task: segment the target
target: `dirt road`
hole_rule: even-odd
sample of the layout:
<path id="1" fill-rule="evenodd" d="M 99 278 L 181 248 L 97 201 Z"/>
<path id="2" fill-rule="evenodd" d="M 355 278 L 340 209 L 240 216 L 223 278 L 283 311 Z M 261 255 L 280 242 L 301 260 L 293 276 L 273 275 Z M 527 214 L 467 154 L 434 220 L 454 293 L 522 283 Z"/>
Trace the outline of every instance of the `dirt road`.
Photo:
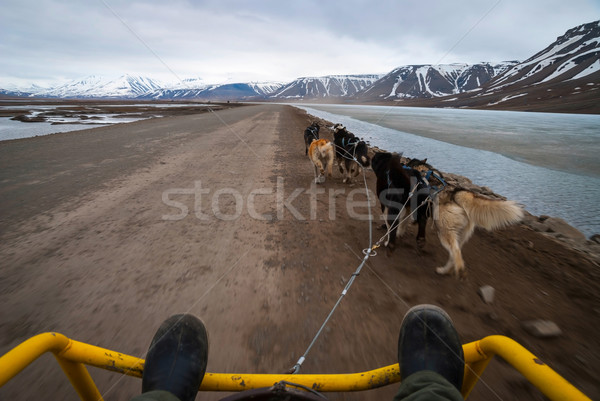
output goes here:
<path id="1" fill-rule="evenodd" d="M 282 372 L 290 368 L 303 353 L 355 269 L 369 240 L 363 187 L 342 185 L 339 174 L 314 191 L 312 166 L 304 154 L 302 133 L 312 118 L 290 106 L 256 105 L 204 114 L 157 119 L 75 133 L 0 143 L 0 354 L 40 331 L 57 331 L 75 339 L 143 358 L 156 328 L 170 314 L 194 312 L 205 321 L 210 337 L 209 372 Z M 434 268 L 444 263 L 447 256 L 430 228 L 426 252 L 416 252 L 413 227 L 391 256 L 384 251 L 370 260 L 303 365 L 303 373 L 357 372 L 396 363 L 397 333 L 402 317 L 409 307 L 422 302 L 442 305 L 453 318 L 465 343 L 494 333 L 513 337 L 594 399 L 600 396 L 595 372 L 600 371 L 600 337 L 593 334 L 600 321 L 598 268 L 579 254 L 521 225 L 493 233 L 478 231 L 464 249 L 469 275 L 465 281 L 435 275 Z M 52 356 L 45 356 L 0 390 L 0 400 L 78 399 Z M 538 392 L 505 363 L 493 361 L 469 399 L 542 399 Z M 106 400 L 127 400 L 139 392 L 142 381 L 91 368 L 91 374 Z M 521 329 L 521 321 L 540 318 L 557 322 L 564 334 L 552 340 L 538 340 Z M 328 395 L 331 400 L 390 400 L 398 385 L 365 393 Z M 496 302 L 486 306 L 476 292 L 484 283 L 496 287 Z M 372 224 L 375 239 L 382 235 L 379 219 Z M 197 399 L 217 400 L 224 394 L 208 393 Z M 372 172 L 368 172 L 369 186 L 375 187 Z"/>

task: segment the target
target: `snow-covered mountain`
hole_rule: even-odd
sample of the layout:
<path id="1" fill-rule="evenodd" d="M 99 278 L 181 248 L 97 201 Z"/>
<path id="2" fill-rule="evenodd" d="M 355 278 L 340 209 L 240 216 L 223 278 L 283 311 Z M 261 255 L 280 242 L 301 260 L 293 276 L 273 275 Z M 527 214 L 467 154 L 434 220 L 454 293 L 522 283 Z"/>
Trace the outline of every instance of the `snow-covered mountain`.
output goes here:
<path id="1" fill-rule="evenodd" d="M 0 95 L 14 96 L 17 97 L 25 97 L 29 96 L 33 93 L 38 93 L 48 89 L 34 84 L 24 87 L 9 83 L 4 84 L 0 84 Z"/>
<path id="2" fill-rule="evenodd" d="M 572 28 L 547 47 L 526 60 L 513 66 L 473 91 L 458 96 L 454 98 L 441 100 L 446 107 L 477 107 L 524 110 L 599 113 L 600 106 L 600 20 Z"/>
<path id="3" fill-rule="evenodd" d="M 115 80 L 110 80 L 100 76 L 91 76 L 78 80 L 74 80 L 53 88 L 39 91 L 32 93 L 33 96 L 40 97 L 77 98 L 129 98 L 136 97 L 160 88 L 163 85 L 157 81 L 147 77 L 128 75 L 122 76 Z"/>
<path id="4" fill-rule="evenodd" d="M 0 95 L 70 98 L 206 99 L 223 100 L 299 100 L 340 99 L 364 103 L 375 102 L 392 102 L 418 106 L 515 108 L 521 110 L 599 112 L 600 66 L 600 21 L 595 21 L 569 30 L 546 48 L 522 62 L 511 61 L 494 64 L 485 62 L 476 64 L 410 65 L 399 67 L 387 74 L 351 75 L 338 75 L 298 78 L 292 82 L 208 84 L 200 78 L 191 78 L 170 84 L 162 84 L 153 79 L 141 76 L 125 75 L 116 80 L 107 80 L 101 77 L 92 76 L 48 89 L 37 87 L 20 88 L 13 86 L 3 86 L 0 90 Z"/>
<path id="5" fill-rule="evenodd" d="M 569 30 L 546 48 L 525 61 L 514 66 L 488 84 L 484 86 L 484 93 L 490 93 L 513 88 L 523 88 L 545 84 L 572 81 L 582 79 L 594 81 L 592 76 L 596 75 L 596 83 L 600 66 L 600 20 L 592 23 L 584 24 Z"/>
<path id="6" fill-rule="evenodd" d="M 262 83 L 258 82 L 223 84 L 208 84 L 200 78 L 189 78 L 167 84 L 161 83 L 151 78 L 132 75 L 124 75 L 114 81 L 100 76 L 89 76 L 81 79 L 73 80 L 61 85 L 50 88 L 44 88 L 33 86 L 26 88 L 20 88 L 14 85 L 5 85 L 0 91 L 0 95 L 57 98 L 93 98 L 108 99 L 112 98 L 127 99 L 187 99 L 196 98 L 219 99 L 240 99 L 265 97 L 281 87 L 284 83 L 276 82 L 270 82 Z"/>
<path id="7" fill-rule="evenodd" d="M 413 65 L 398 67 L 359 94 L 359 98 L 367 100 L 431 98 L 457 94 L 475 89 L 488 82 L 494 77 L 515 65 L 517 61 L 509 61 L 493 65 L 489 63 L 469 64 Z"/>
<path id="8" fill-rule="evenodd" d="M 206 88 L 209 84 L 199 77 L 193 78 L 187 78 L 170 83 L 165 83 L 162 88 L 167 88 L 173 90 L 184 89 L 191 90 L 198 89 L 202 89 Z"/>
<path id="9" fill-rule="evenodd" d="M 543 50 L 522 62 L 505 62 L 497 64 L 483 63 L 474 65 L 456 64 L 441 66 L 424 65 L 399 67 L 356 96 L 360 102 L 383 102 L 392 101 L 404 105 L 430 107 L 466 107 L 545 111 L 600 113 L 600 24 L 600 20 L 572 28 Z"/>
<path id="10" fill-rule="evenodd" d="M 382 74 L 370 74 L 366 75 L 335 75 L 320 77 L 307 77 L 299 78 L 294 81 L 283 86 L 279 89 L 273 92 L 269 97 L 275 99 L 297 99 L 337 97 L 349 97 L 369 87 L 375 82 L 381 78 Z"/>
<path id="11" fill-rule="evenodd" d="M 269 82 L 265 83 L 242 83 L 220 84 L 209 85 L 196 83 L 196 88 L 183 82 L 172 87 L 163 88 L 152 91 L 139 96 L 137 98 L 154 99 L 190 99 L 195 98 L 217 100 L 238 100 L 264 98 L 282 86 L 282 83 Z"/>
<path id="12" fill-rule="evenodd" d="M 261 83 L 257 82 L 252 82 L 247 84 L 256 92 L 261 96 L 269 96 L 278 90 L 286 84 L 282 82 L 265 82 Z"/>

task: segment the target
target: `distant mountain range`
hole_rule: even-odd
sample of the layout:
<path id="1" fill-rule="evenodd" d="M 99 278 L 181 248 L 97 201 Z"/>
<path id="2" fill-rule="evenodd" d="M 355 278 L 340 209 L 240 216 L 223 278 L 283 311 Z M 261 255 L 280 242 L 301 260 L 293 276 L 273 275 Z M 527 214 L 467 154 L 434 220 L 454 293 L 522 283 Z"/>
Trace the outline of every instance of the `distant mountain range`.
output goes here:
<path id="1" fill-rule="evenodd" d="M 311 99 L 343 97 L 350 97 L 354 96 L 370 87 L 381 78 L 384 74 L 371 74 L 369 75 L 349 75 L 339 76 L 307 77 L 299 78 L 290 83 L 286 84 L 270 93 L 267 97 L 278 99 Z"/>
<path id="2" fill-rule="evenodd" d="M 483 107 L 509 109 L 524 109 L 546 111 L 582 111 L 600 113 L 600 31 L 600 20 L 592 23 L 582 25 L 569 30 L 550 45 L 523 62 L 514 65 L 474 90 L 450 99 L 442 99 L 449 107 Z"/>
<path id="3" fill-rule="evenodd" d="M 468 64 L 430 65 L 412 65 L 400 67 L 387 74 L 365 90 L 359 97 L 365 100 L 431 98 L 456 94 L 476 89 L 510 68 L 518 64 L 517 60 L 493 65 L 489 63 Z"/>
<path id="4" fill-rule="evenodd" d="M 511 61 L 492 63 L 401 66 L 386 74 L 350 75 L 299 78 L 291 82 L 207 84 L 198 78 L 186 79 L 175 84 L 167 85 L 147 77 L 126 75 L 116 80 L 107 80 L 95 75 L 51 88 L 32 87 L 26 88 L 7 87 L 0 90 L 0 95 L 58 98 L 141 99 L 269 100 L 274 101 L 314 101 L 370 103 L 441 107 L 507 108 L 556 111 L 576 111 L 600 113 L 600 97 L 596 91 L 600 88 L 600 20 L 570 29 L 549 46 L 523 62 Z M 568 102 L 570 109 L 564 110 Z"/>

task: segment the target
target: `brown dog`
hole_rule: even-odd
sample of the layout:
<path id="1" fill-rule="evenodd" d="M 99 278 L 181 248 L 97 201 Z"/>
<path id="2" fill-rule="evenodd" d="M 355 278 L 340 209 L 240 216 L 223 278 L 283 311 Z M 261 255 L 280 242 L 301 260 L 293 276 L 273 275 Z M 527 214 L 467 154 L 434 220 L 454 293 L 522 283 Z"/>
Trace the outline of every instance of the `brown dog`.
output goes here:
<path id="1" fill-rule="evenodd" d="M 516 202 L 489 198 L 467 190 L 457 189 L 447 189 L 438 193 L 438 198 L 434 203 L 433 213 L 434 223 L 438 230 L 438 236 L 442 245 L 449 253 L 449 258 L 445 266 L 439 267 L 435 270 L 439 274 L 448 274 L 453 271 L 456 276 L 462 276 L 466 268 L 462 257 L 461 248 L 470 238 L 477 226 L 490 231 L 518 222 L 524 217 L 523 209 Z"/>
<path id="2" fill-rule="evenodd" d="M 315 173 L 315 183 L 323 183 L 325 180 L 325 170 L 330 178 L 332 175 L 332 169 L 335 156 L 335 153 L 333 145 L 329 140 L 323 139 L 319 139 L 313 141 L 310 145 L 308 152 L 310 158 L 314 165 Z"/>

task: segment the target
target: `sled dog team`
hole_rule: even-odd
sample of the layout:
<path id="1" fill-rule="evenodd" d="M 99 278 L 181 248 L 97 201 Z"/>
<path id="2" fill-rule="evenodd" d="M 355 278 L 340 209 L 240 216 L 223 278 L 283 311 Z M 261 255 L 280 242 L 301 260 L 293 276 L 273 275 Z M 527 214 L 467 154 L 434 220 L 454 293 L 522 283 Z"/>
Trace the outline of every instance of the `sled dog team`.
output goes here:
<path id="1" fill-rule="evenodd" d="M 459 277 L 465 274 L 466 270 L 461 251 L 462 247 L 469 239 L 477 226 L 491 231 L 520 221 L 524 215 L 522 207 L 514 201 L 492 199 L 465 189 L 446 184 L 442 174 L 424 160 L 413 159 L 404 164 L 400 155 L 379 151 L 369 160 L 367 143 L 350 133 L 341 123 L 332 126 L 334 141 L 319 138 L 320 126 L 316 121 L 304 131 L 305 152 L 313 163 L 316 183 L 325 183 L 325 176 L 332 177 L 333 163 L 337 162 L 344 183 L 348 183 L 360 173 L 361 168 L 372 168 L 377 178 L 377 194 L 387 230 L 384 245 L 393 250 L 396 238 L 404 234 L 411 210 L 418 225 L 417 244 L 419 248 L 424 248 L 426 225 L 429 217 L 433 218 L 441 245 L 450 253 L 446 265 L 435 269 L 438 274 L 454 274 Z"/>

